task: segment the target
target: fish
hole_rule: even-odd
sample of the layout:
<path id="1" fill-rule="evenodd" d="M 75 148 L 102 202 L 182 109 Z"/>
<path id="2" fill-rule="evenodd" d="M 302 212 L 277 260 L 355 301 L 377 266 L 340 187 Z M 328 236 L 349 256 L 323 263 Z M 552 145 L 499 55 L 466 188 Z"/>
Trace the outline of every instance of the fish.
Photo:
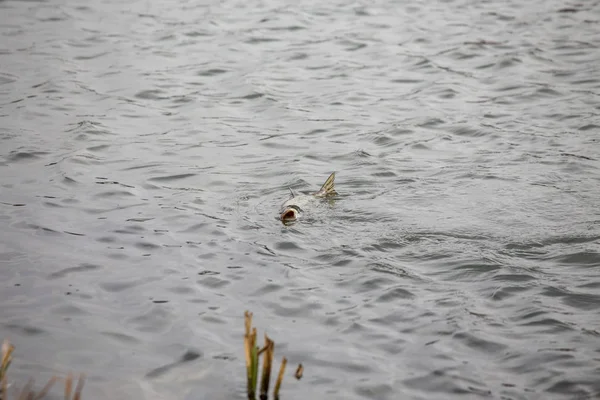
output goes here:
<path id="1" fill-rule="evenodd" d="M 280 213 L 280 220 L 284 223 L 294 222 L 298 219 L 306 206 L 307 206 L 316 199 L 329 197 L 337 194 L 335 190 L 335 172 L 333 172 L 317 192 L 310 194 L 295 194 L 290 187 L 291 197 L 282 206 Z"/>

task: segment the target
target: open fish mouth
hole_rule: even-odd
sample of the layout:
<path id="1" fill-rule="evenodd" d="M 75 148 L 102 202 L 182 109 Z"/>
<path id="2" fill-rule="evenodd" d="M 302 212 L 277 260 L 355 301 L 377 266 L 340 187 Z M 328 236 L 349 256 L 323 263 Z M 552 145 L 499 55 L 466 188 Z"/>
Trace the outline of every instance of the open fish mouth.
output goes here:
<path id="1" fill-rule="evenodd" d="M 290 208 L 286 208 L 281 214 L 280 217 L 281 221 L 285 222 L 289 222 L 294 221 L 297 219 L 298 215 L 298 211 L 296 208 L 288 207 Z"/>
<path id="2" fill-rule="evenodd" d="M 300 205 L 308 204 L 312 199 L 319 198 L 326 198 L 337 194 L 334 187 L 335 185 L 335 171 L 329 175 L 329 176 L 318 192 L 307 195 L 308 194 L 300 195 L 296 195 L 290 187 L 291 196 L 282 206 L 280 217 L 281 222 L 285 224 L 296 221 L 301 215 L 302 211 Z"/>

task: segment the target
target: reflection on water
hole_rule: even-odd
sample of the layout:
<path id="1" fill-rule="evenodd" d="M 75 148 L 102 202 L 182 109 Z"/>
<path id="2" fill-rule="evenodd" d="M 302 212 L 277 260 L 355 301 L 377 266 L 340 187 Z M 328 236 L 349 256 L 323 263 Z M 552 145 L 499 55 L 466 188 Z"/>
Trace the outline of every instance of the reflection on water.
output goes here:
<path id="1" fill-rule="evenodd" d="M 592 398 L 600 393 L 597 350 L 600 333 L 600 205 L 598 143 L 598 9 L 588 4 L 493 2 L 348 3 L 210 2 L 116 2 L 105 0 L 90 5 L 66 1 L 0 1 L 0 105 L 0 334 L 16 344 L 15 381 L 34 375 L 39 380 L 70 370 L 87 372 L 86 395 L 99 398 L 154 398 L 244 397 L 244 374 L 241 342 L 243 311 L 250 308 L 291 362 L 307 366 L 303 381 L 284 387 L 285 398 L 500 398 L 521 399 Z M 279 208 L 293 190 L 309 191 L 331 171 L 337 171 L 335 203 L 316 203 L 305 218 L 288 227 L 278 221 Z"/>

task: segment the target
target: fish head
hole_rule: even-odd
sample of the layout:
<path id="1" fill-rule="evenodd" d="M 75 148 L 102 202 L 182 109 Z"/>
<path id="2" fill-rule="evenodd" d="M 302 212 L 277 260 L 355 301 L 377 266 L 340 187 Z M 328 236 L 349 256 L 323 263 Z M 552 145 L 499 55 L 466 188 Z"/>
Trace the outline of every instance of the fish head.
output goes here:
<path id="1" fill-rule="evenodd" d="M 280 218 L 283 223 L 290 222 L 296 221 L 300 213 L 300 209 L 298 206 L 292 205 L 287 205 L 282 211 L 280 215 Z"/>

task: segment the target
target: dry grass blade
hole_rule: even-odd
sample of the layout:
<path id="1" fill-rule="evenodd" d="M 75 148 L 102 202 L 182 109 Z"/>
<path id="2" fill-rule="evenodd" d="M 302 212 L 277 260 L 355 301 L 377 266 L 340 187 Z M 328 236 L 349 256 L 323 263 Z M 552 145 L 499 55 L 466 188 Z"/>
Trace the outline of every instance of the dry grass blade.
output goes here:
<path id="1" fill-rule="evenodd" d="M 1 347 L 0 370 L 0 400 L 8 400 L 6 372 L 12 360 L 12 354 L 15 348 L 5 339 Z M 18 392 L 17 400 L 40 400 L 46 397 L 58 379 L 55 375 L 46 384 L 37 395 L 33 389 L 34 379 L 30 379 L 20 392 Z M 69 374 L 65 381 L 64 396 L 65 400 L 81 400 L 81 393 L 83 389 L 85 379 L 83 374 L 80 375 L 73 397 L 71 397 L 73 386 L 73 375 Z"/>
<path id="2" fill-rule="evenodd" d="M 264 347 L 257 351 L 257 355 L 260 356 L 266 351 L 268 347 L 267 346 L 266 344 Z"/>
<path id="3" fill-rule="evenodd" d="M 4 339 L 2 346 L 2 356 L 0 366 L 0 377 L 4 377 L 9 366 L 12 360 L 12 353 L 14 350 L 14 346 L 11 345 L 8 340 Z"/>
<path id="4" fill-rule="evenodd" d="M 26 385 L 23 388 L 20 393 L 18 397 L 18 400 L 29 400 L 34 398 L 34 393 L 31 389 L 34 381 L 31 378 Z"/>
<path id="5" fill-rule="evenodd" d="M 7 379 L 6 374 L 12 360 L 12 353 L 14 350 L 14 346 L 11 345 L 8 340 L 4 339 L 2 346 L 2 350 L 1 352 L 2 356 L 0 364 L 0 393 L 3 397 L 6 396 L 8 384 L 7 386 Z"/>
<path id="6" fill-rule="evenodd" d="M 274 396 L 275 400 L 279 400 L 279 393 L 282 383 L 284 376 L 285 370 L 287 363 L 287 358 L 283 357 L 278 376 L 275 386 L 274 391 Z"/>
<path id="7" fill-rule="evenodd" d="M 71 373 L 69 373 L 66 379 L 65 383 L 64 398 L 65 400 L 69 400 L 71 399 L 72 385 L 73 381 L 73 377 Z"/>
<path id="8" fill-rule="evenodd" d="M 40 393 L 39 393 L 35 396 L 35 400 L 43 399 L 47 394 L 58 378 L 56 377 L 52 377 L 46 384 Z"/>
<path id="9" fill-rule="evenodd" d="M 81 373 L 77 384 L 74 395 L 73 400 L 80 400 L 81 398 L 81 392 L 82 392 L 85 381 L 85 375 Z"/>
<path id="10" fill-rule="evenodd" d="M 265 335 L 265 352 L 263 360 L 263 365 L 261 381 L 260 392 L 260 400 L 267 400 L 270 381 L 270 377 L 273 360 L 274 346 L 274 342 Z"/>

